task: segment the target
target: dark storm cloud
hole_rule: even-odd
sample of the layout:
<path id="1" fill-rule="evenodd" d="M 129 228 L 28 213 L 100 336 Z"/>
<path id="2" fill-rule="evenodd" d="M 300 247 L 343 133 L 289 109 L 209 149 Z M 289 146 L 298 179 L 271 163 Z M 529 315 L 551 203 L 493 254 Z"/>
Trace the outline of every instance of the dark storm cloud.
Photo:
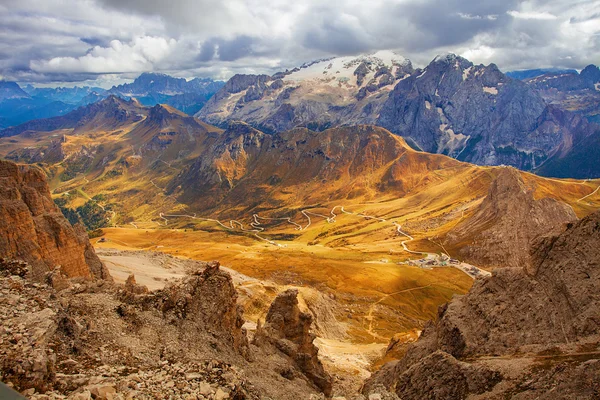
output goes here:
<path id="1" fill-rule="evenodd" d="M 340 13 L 340 10 L 336 6 L 330 7 L 316 7 L 306 14 L 299 24 L 302 30 L 300 33 L 302 45 L 310 49 L 314 49 L 338 55 L 354 54 L 370 50 L 372 46 L 370 39 L 361 26 L 358 19 L 354 15 Z"/>
<path id="2" fill-rule="evenodd" d="M 262 55 L 262 52 L 256 50 L 253 45 L 261 40 L 245 35 L 240 35 L 230 40 L 219 38 L 212 38 L 205 41 L 202 45 L 197 60 L 205 62 L 215 59 L 223 61 L 234 61 L 244 57 L 256 55 Z"/>
<path id="3" fill-rule="evenodd" d="M 516 1 L 512 0 L 499 2 L 495 0 L 480 1 L 454 0 L 447 1 L 433 0 L 435 1 L 414 2 L 409 5 L 403 4 L 395 7 L 394 14 L 398 19 L 404 19 L 410 21 L 418 31 L 422 33 L 422 40 L 413 40 L 409 43 L 405 43 L 406 48 L 413 51 L 421 51 L 443 46 L 450 46 L 463 43 L 478 34 L 506 26 L 510 19 L 506 12 L 516 7 Z"/>
<path id="4" fill-rule="evenodd" d="M 105 38 L 93 37 L 83 37 L 79 40 L 91 46 L 107 46 L 109 42 Z"/>

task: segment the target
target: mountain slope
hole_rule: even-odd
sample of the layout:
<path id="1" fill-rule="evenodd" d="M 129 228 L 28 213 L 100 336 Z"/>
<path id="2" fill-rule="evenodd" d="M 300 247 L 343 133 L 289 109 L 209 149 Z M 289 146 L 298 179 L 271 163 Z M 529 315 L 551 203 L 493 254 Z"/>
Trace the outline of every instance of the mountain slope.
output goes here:
<path id="1" fill-rule="evenodd" d="M 191 206 L 201 203 L 204 211 L 216 207 L 230 212 L 238 206 L 250 209 L 254 207 L 288 207 L 297 204 L 313 204 L 333 199 L 375 199 L 380 192 L 390 196 L 403 196 L 423 182 L 433 170 L 445 168 L 465 169 L 469 167 L 448 158 L 414 151 L 400 138 L 381 128 L 366 126 L 334 128 L 321 132 L 314 132 L 302 127 L 271 135 L 265 134 L 243 123 L 234 123 L 186 170 L 177 176 L 170 185 L 170 190 L 181 194 L 180 199 Z M 286 193 L 298 193 L 292 198 Z"/>
<path id="2" fill-rule="evenodd" d="M 27 131 L 41 131 L 48 132 L 63 129 L 73 129 L 75 133 L 88 131 L 111 130 L 141 120 L 143 111 L 135 101 L 126 101 L 114 96 L 110 96 L 103 101 L 79 108 L 63 116 L 59 116 L 47 119 L 35 120 L 27 122 L 23 124 L 0 131 L 0 137 L 8 137 L 18 135 Z"/>
<path id="3" fill-rule="evenodd" d="M 418 75 L 414 74 L 397 85 L 384 106 L 377 123 L 393 132 L 412 139 L 425 151 L 447 154 L 462 160 L 481 165 L 511 165 L 524 170 L 532 170 L 558 150 L 592 133 L 595 128 L 567 112 L 549 107 L 537 92 L 524 83 L 507 77 L 493 64 L 486 66 L 475 66 L 466 59 L 452 55 L 437 58 Z"/>
<path id="4" fill-rule="evenodd" d="M 529 265 L 530 261 L 529 250 L 532 240 L 541 235 L 547 235 L 562 230 L 564 224 L 575 221 L 577 218 L 572 208 L 566 204 L 550 198 L 535 199 L 533 191 L 527 188 L 519 172 L 512 168 L 504 168 L 491 184 L 488 193 L 473 215 L 461 222 L 449 232 L 446 238 L 446 247 L 451 248 L 457 246 L 461 248 L 458 253 L 461 258 L 475 265 L 485 265 L 491 267 L 517 267 Z"/>

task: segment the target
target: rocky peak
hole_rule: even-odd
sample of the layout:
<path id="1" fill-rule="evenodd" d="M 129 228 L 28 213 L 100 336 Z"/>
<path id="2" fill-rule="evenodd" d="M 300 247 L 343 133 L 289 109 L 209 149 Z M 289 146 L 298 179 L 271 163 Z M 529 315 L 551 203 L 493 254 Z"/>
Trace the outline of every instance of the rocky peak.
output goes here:
<path id="1" fill-rule="evenodd" d="M 267 75 L 256 75 L 236 74 L 228 81 L 223 88 L 223 91 L 230 93 L 238 93 L 251 87 L 255 85 L 263 85 L 267 82 L 271 81 L 271 77 Z"/>
<path id="2" fill-rule="evenodd" d="M 192 118 L 178 110 L 166 105 L 158 104 L 154 106 L 149 110 L 147 121 L 154 122 L 163 125 L 168 125 L 170 121 L 180 118 Z"/>
<path id="3" fill-rule="evenodd" d="M 152 295 L 153 300 L 157 307 L 165 316 L 181 324 L 183 328 L 191 329 L 208 330 L 227 342 L 235 349 L 244 355 L 248 354 L 248 345 L 245 330 L 242 330 L 243 320 L 241 307 L 237 305 L 237 295 L 231 276 L 227 273 L 221 270 L 218 262 L 207 263 L 203 270 L 199 270 L 179 282 L 167 285 L 164 289 Z M 134 287 L 135 281 L 129 284 Z"/>
<path id="4" fill-rule="evenodd" d="M 590 64 L 583 69 L 580 74 L 581 78 L 591 83 L 595 83 L 600 82 L 600 69 L 597 65 Z"/>
<path id="5" fill-rule="evenodd" d="M 30 97 L 16 82 L 6 81 L 0 80 L 0 101 L 9 99 L 22 98 L 26 98 Z"/>
<path id="6" fill-rule="evenodd" d="M 260 345 L 268 343 L 276 347 L 293 360 L 300 371 L 327 396 L 331 395 L 332 385 L 332 378 L 324 369 L 322 364 L 318 358 L 318 348 L 312 343 L 316 336 L 310 332 L 313 319 L 311 314 L 300 311 L 298 304 L 298 289 L 288 289 L 277 296 L 268 310 L 264 326 L 258 328 L 255 337 L 255 342 Z"/>
<path id="7" fill-rule="evenodd" d="M 54 270 L 56 266 L 61 266 L 61 270 L 68 278 L 81 277 L 87 279 L 111 279 L 108 271 L 95 254 L 83 227 L 79 225 L 74 227 L 69 224 L 53 201 L 43 172 L 34 167 L 21 166 L 11 162 L 0 160 L 0 219 L 2 223 L 0 227 L 0 257 L 24 260 L 30 264 L 33 279 L 42 280 L 47 272 Z"/>
<path id="8" fill-rule="evenodd" d="M 528 190 L 519 171 L 511 167 L 502 168 L 490 186 L 488 193 L 474 215 L 458 225 L 448 234 L 447 244 L 463 246 L 459 253 L 468 261 L 480 266 L 495 267 L 522 267 L 530 263 L 529 249 L 532 240 L 539 236 L 562 231 L 564 224 L 577 220 L 575 214 L 570 206 L 551 198 L 535 199 L 532 192 Z"/>

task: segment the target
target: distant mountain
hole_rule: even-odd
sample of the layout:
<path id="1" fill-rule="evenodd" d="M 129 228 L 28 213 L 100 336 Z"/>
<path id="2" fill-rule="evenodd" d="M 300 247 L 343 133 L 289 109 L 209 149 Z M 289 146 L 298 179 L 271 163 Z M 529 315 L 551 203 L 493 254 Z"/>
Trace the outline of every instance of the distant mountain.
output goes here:
<path id="1" fill-rule="evenodd" d="M 196 116 L 212 124 L 225 127 L 229 120 L 241 120 L 268 132 L 280 132 L 299 126 L 320 130 L 335 126 L 375 122 L 375 116 L 389 93 L 396 84 L 414 71 L 410 61 L 392 51 L 381 51 L 377 53 L 355 57 L 340 57 L 315 61 L 271 76 L 263 75 L 236 75 L 227 82 Z"/>
<path id="2" fill-rule="evenodd" d="M 21 89 L 19 85 L 15 82 L 4 81 L 0 81 L 0 102 L 7 100 L 14 99 L 28 98 L 30 96 L 26 92 Z"/>
<path id="3" fill-rule="evenodd" d="M 572 73 L 564 74 L 550 73 L 524 80 L 528 85 L 537 90 L 547 103 L 555 105 L 563 109 L 578 113 L 584 116 L 591 122 L 600 123 L 600 69 L 594 65 L 589 65 L 579 73 Z"/>
<path id="4" fill-rule="evenodd" d="M 22 89 L 17 83 L 0 81 L 0 129 L 16 126 L 31 120 L 47 118 L 64 115 L 78 108 L 104 99 L 111 95 L 115 95 L 125 99 L 136 98 L 142 105 L 153 106 L 157 104 L 167 104 L 179 110 L 191 115 L 197 112 L 215 92 L 223 86 L 225 82 L 196 78 L 189 81 L 181 78 L 175 78 L 164 74 L 150 73 L 144 73 L 131 83 L 116 86 L 108 90 L 97 87 L 71 87 L 41 88 L 28 85 Z"/>
<path id="5" fill-rule="evenodd" d="M 483 165 L 511 165 L 524 170 L 533 170 L 557 151 L 593 133 L 595 128 L 584 121 L 580 121 L 565 107 L 551 107 L 532 85 L 506 76 L 494 65 L 476 65 L 461 57 L 450 54 L 436 57 L 426 68 L 414 70 L 409 60 L 391 52 L 379 52 L 374 54 L 356 57 L 344 57 L 318 61 L 276 75 L 236 75 L 215 95 L 196 116 L 224 128 L 229 120 L 242 120 L 259 129 L 269 132 L 281 132 L 299 126 L 319 130 L 337 126 L 364 124 L 378 125 L 404 137 L 412 146 L 428 152 L 445 154 L 461 160 Z"/>
<path id="6" fill-rule="evenodd" d="M 24 89 L 31 97 L 36 98 L 45 99 L 49 101 L 57 101 L 70 104 L 77 104 L 81 103 L 83 99 L 92 94 L 102 94 L 107 90 L 97 87 L 90 87 L 86 86 L 82 87 L 77 86 L 68 88 L 69 87 L 43 88 L 34 87 L 31 85 L 27 85 Z"/>
<path id="7" fill-rule="evenodd" d="M 167 104 L 179 110 L 191 115 L 199 111 L 206 102 L 215 93 L 225 84 L 221 81 L 214 81 L 208 78 L 204 79 L 196 78 L 189 81 L 185 79 L 172 77 L 166 74 L 152 73 L 143 73 L 131 83 L 113 87 L 107 93 L 126 98 L 130 98 L 134 97 L 142 104 L 148 106 L 153 106 L 157 104 Z"/>
<path id="8" fill-rule="evenodd" d="M 47 118 L 63 115 L 73 110 L 82 104 L 87 104 L 82 100 L 87 96 L 104 92 L 101 88 L 80 87 L 68 88 L 59 87 L 57 88 L 38 88 L 28 85 L 23 89 L 16 82 L 0 82 L 1 89 L 0 90 L 0 129 L 18 125 L 31 120 Z"/>
<path id="9" fill-rule="evenodd" d="M 543 68 L 541 69 L 519 70 L 506 72 L 506 75 L 512 78 L 522 80 L 533 78 L 543 75 L 554 75 L 577 74 L 577 70 L 571 69 L 549 68 Z"/>
<path id="10" fill-rule="evenodd" d="M 141 120 L 145 116 L 140 109 L 139 103 L 134 100 L 127 101 L 112 95 L 101 101 L 79 108 L 64 115 L 46 119 L 33 120 L 15 127 L 8 128 L 0 131 L 0 137 L 8 137 L 18 135 L 24 132 L 31 131 L 38 131 L 47 132 L 62 129 L 73 129 L 75 133 L 83 131 L 90 131 L 111 130 L 116 129 L 124 125 Z"/>

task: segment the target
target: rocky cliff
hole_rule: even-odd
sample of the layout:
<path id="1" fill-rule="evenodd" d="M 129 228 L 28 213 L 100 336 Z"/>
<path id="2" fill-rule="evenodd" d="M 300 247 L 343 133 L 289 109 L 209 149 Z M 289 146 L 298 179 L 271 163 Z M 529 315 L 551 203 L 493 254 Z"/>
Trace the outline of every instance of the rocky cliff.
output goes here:
<path id="1" fill-rule="evenodd" d="M 0 227 L 0 257 L 26 260 L 31 267 L 32 276 L 36 279 L 42 279 L 45 274 L 60 265 L 62 272 L 68 277 L 80 277 L 88 279 L 111 279 L 108 272 L 95 253 L 82 226 L 71 226 L 51 199 L 50 192 L 44 174 L 35 167 L 20 166 L 11 162 L 0 160 L 0 219 L 2 223 Z"/>
<path id="2" fill-rule="evenodd" d="M 447 245 L 460 248 L 459 253 L 460 258 L 476 265 L 491 267 L 521 267 L 530 264 L 529 250 L 532 240 L 539 236 L 558 232 L 563 229 L 564 224 L 575 221 L 577 218 L 571 206 L 550 198 L 534 199 L 533 192 L 526 187 L 520 172 L 513 168 L 508 167 L 502 169 L 491 185 L 487 195 L 472 216 L 466 218 L 448 233 L 446 240 Z"/>
<path id="3" fill-rule="evenodd" d="M 564 232 L 537 240 L 532 247 L 532 259 L 530 265 L 497 269 L 490 278 L 478 279 L 468 294 L 457 298 L 440 308 L 437 321 L 428 324 L 417 342 L 409 348 L 406 356 L 398 362 L 388 364 L 366 384 L 366 392 L 373 385 L 382 384 L 394 391 L 403 399 L 460 399 L 476 395 L 489 399 L 514 398 L 518 399 L 593 398 L 599 394 L 600 366 L 598 347 L 600 336 L 600 300 L 596 294 L 600 288 L 600 268 L 597 261 L 600 256 L 600 211 L 570 225 Z"/>
<path id="4" fill-rule="evenodd" d="M 312 343 L 316 336 L 310 331 L 313 320 L 312 314 L 301 312 L 298 306 L 298 289 L 289 289 L 276 297 L 269 309 L 266 317 L 264 326 L 258 329 L 255 336 L 255 342 L 260 345 L 270 343 L 292 359 L 301 372 L 327 396 L 331 395 L 332 389 L 332 377 L 327 373 L 318 357 L 318 348 Z"/>

